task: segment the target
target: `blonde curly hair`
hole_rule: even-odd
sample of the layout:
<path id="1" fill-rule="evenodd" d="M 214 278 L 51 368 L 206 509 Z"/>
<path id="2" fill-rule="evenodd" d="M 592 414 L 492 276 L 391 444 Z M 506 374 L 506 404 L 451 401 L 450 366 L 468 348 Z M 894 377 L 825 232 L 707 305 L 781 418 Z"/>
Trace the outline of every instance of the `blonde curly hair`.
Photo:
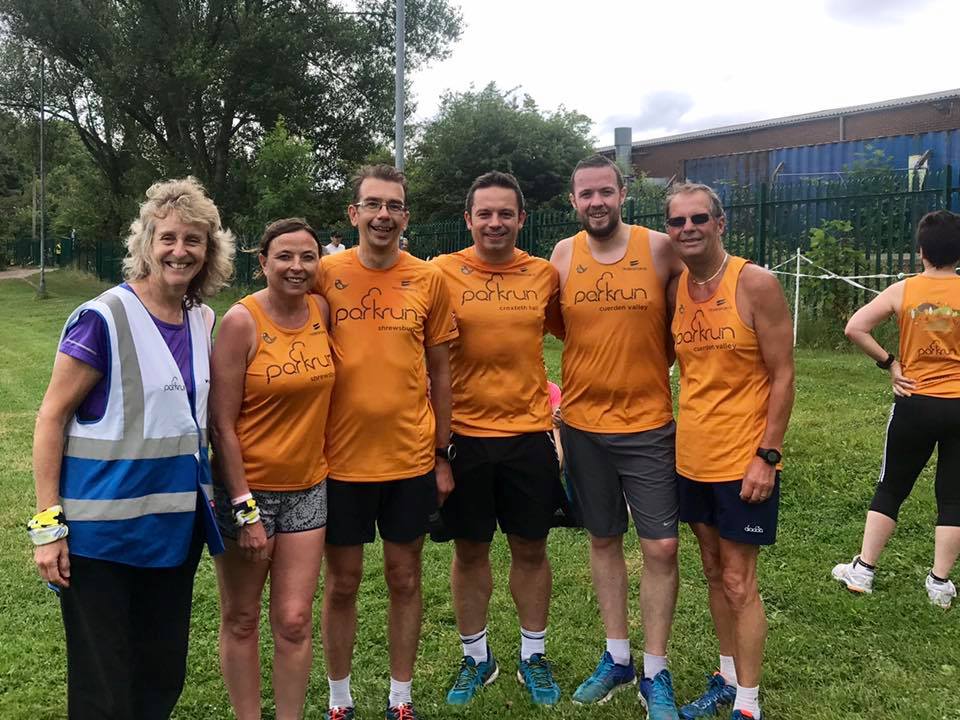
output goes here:
<path id="1" fill-rule="evenodd" d="M 154 183 L 146 192 L 147 201 L 141 204 L 138 218 L 131 223 L 130 232 L 125 241 L 127 252 L 122 264 L 125 281 L 140 280 L 157 270 L 151 249 L 156 222 L 175 210 L 182 222 L 207 226 L 207 244 L 205 261 L 201 270 L 190 283 L 185 294 L 185 302 L 188 307 L 200 304 L 204 298 L 210 298 L 230 282 L 234 270 L 235 238 L 232 232 L 222 227 L 219 211 L 207 194 L 201 183 L 193 176 Z"/>

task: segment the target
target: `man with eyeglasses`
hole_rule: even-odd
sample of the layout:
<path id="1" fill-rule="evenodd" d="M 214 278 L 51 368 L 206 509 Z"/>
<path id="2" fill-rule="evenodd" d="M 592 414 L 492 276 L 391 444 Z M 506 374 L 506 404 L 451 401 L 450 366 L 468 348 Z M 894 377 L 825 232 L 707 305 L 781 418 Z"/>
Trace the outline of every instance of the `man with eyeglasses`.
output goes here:
<path id="1" fill-rule="evenodd" d="M 627 573 L 622 543 L 631 511 L 644 559 L 640 601 L 644 628 L 643 672 L 639 696 L 652 720 L 671 720 L 678 717 L 666 654 L 677 594 L 678 506 L 674 468 L 674 426 L 668 368 L 672 361 L 667 289 L 683 268 L 665 234 L 621 222 L 621 209 L 627 193 L 620 168 L 599 154 L 580 162 L 572 172 L 570 197 L 583 231 L 557 243 L 551 259 L 560 276 L 562 313 L 566 332 L 562 364 L 563 388 L 561 436 L 573 497 L 589 535 L 593 583 L 606 633 L 606 648 L 593 674 L 578 687 L 572 698 L 579 703 L 601 703 L 638 680 L 630 647 L 627 613 Z"/>
<path id="2" fill-rule="evenodd" d="M 557 271 L 544 259 L 532 257 L 515 246 L 525 219 L 523 194 L 514 176 L 494 170 L 477 178 L 467 192 L 464 216 L 474 242 L 471 247 L 433 260 L 444 273 L 461 334 L 451 344 L 454 442 L 458 452 L 452 463 L 456 487 L 441 510 L 442 528 L 432 534 L 434 540 L 455 542 L 450 586 L 464 655 L 446 702 L 456 705 L 467 704 L 481 688 L 495 680 L 500 670 L 487 641 L 487 614 L 493 586 L 489 549 L 498 524 L 510 548 L 510 589 L 519 617 L 520 647 L 516 675 L 535 705 L 554 705 L 561 699 L 545 649 L 552 580 L 546 539 L 564 500 L 556 449 L 553 443 L 551 410 L 543 357 L 543 334 L 547 330 L 562 336 L 559 308 Z"/>
<path id="3" fill-rule="evenodd" d="M 720 669 L 709 678 L 706 693 L 679 710 L 684 718 L 713 716 L 721 705 L 733 703 L 732 720 L 761 719 L 758 694 L 767 625 L 756 576 L 759 547 L 775 542 L 779 499 L 782 445 L 794 399 L 791 319 L 782 289 L 774 275 L 742 258 L 728 255 L 721 241 L 726 222 L 720 200 L 710 187 L 698 184 L 682 184 L 669 190 L 665 206 L 667 232 L 685 267 L 677 285 L 671 329 L 681 373 L 676 452 L 681 521 L 688 522 L 698 540 L 709 589 L 710 608 L 719 643 Z"/>
<path id="4" fill-rule="evenodd" d="M 317 287 L 329 304 L 336 378 L 327 426 L 328 494 L 328 521 L 322 629 L 330 693 L 328 720 L 349 720 L 355 716 L 350 687 L 351 659 L 356 636 L 357 594 L 363 573 L 363 545 L 375 541 L 375 526 L 383 541 L 385 573 L 389 595 L 388 642 L 391 678 L 386 720 L 416 720 L 410 689 L 421 624 L 421 553 L 429 518 L 454 486 L 449 463 L 455 452 L 450 443 L 450 380 L 448 346 L 458 333 L 442 274 L 436 267 L 399 250 L 398 240 L 410 217 L 405 203 L 406 179 L 398 169 L 385 165 L 363 167 L 353 181 L 354 201 L 348 208 L 349 219 L 359 232 L 359 246 L 323 259 Z"/>

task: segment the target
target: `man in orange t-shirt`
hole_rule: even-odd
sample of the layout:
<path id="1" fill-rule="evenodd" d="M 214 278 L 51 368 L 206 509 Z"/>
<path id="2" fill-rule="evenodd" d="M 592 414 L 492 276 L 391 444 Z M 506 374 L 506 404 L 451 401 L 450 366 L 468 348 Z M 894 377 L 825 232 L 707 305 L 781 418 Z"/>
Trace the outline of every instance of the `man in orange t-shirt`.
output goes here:
<path id="1" fill-rule="evenodd" d="M 584 230 L 556 244 L 551 260 L 559 272 L 566 339 L 563 354 L 562 438 L 568 479 L 578 518 L 589 533 L 592 577 L 606 634 L 606 648 L 593 674 L 574 691 L 574 703 L 599 703 L 638 681 L 630 646 L 627 607 L 627 574 L 623 545 L 630 512 L 636 528 L 643 556 L 641 604 L 644 633 L 643 671 L 640 698 L 647 706 L 651 720 L 676 720 L 676 711 L 666 654 L 678 590 L 678 511 L 674 465 L 674 426 L 669 376 L 672 348 L 668 330 L 667 287 L 683 268 L 665 234 L 622 223 L 621 212 L 627 191 L 620 168 L 599 154 L 581 161 L 572 172 L 570 199 Z"/>
<path id="2" fill-rule="evenodd" d="M 466 705 L 480 688 L 496 679 L 499 667 L 487 643 L 487 611 L 492 591 L 490 547 L 498 522 L 511 550 L 510 586 L 519 617 L 521 637 L 518 676 L 535 704 L 555 705 L 561 694 L 545 654 L 546 625 L 551 593 L 551 570 L 546 551 L 546 538 L 564 498 L 553 435 L 542 339 L 547 328 L 560 336 L 558 272 L 546 261 L 515 248 L 525 218 L 523 195 L 514 176 L 494 170 L 477 178 L 468 191 L 464 216 L 474 242 L 472 247 L 436 258 L 433 263 L 443 271 L 461 335 L 451 343 L 454 442 L 457 456 L 451 461 L 456 486 L 442 509 L 443 529 L 433 534 L 434 540 L 456 540 L 450 583 L 463 651 L 461 666 L 447 699 L 449 704 Z"/>
<path id="3" fill-rule="evenodd" d="M 698 540 L 710 598 L 710 607 L 719 643 L 720 669 L 710 679 L 705 694 L 679 709 L 685 719 L 716 713 L 718 705 L 733 704 L 731 720 L 761 719 L 758 692 L 767 625 L 756 574 L 759 548 L 775 541 L 779 498 L 779 472 L 783 440 L 794 400 L 794 374 L 791 319 L 782 289 L 774 274 L 725 251 L 722 240 L 725 218 L 719 198 L 708 186 L 685 183 L 670 189 L 665 206 L 668 235 L 686 267 L 677 284 L 671 328 L 681 376 L 676 448 L 680 520 L 689 523 Z"/>
<path id="4" fill-rule="evenodd" d="M 404 175 L 390 165 L 363 167 L 354 180 L 354 201 L 348 208 L 349 219 L 359 232 L 359 246 L 323 259 L 317 287 L 330 306 L 331 330 L 336 376 L 327 426 L 328 494 L 327 557 L 322 625 L 330 694 L 328 719 L 350 720 L 355 710 L 349 683 L 356 624 L 356 599 L 363 572 L 363 544 L 375 541 L 375 525 L 383 541 L 385 572 L 389 594 L 388 626 L 391 685 L 386 718 L 416 719 L 410 692 L 421 621 L 420 558 L 429 518 L 451 490 L 449 342 L 458 335 L 442 275 L 437 268 L 399 250 L 398 240 L 408 221 Z"/>

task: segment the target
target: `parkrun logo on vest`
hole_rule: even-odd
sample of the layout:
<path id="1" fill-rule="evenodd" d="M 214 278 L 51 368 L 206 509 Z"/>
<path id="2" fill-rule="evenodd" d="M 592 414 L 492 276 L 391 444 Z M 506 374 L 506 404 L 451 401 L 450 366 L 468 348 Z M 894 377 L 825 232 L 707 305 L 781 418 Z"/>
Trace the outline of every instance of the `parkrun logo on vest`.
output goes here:
<path id="1" fill-rule="evenodd" d="M 418 316 L 415 309 L 407 307 L 396 307 L 381 304 L 382 290 L 373 286 L 361 300 L 358 306 L 338 308 L 335 314 L 335 323 L 339 324 L 346 320 L 373 320 L 416 321 Z"/>
<path id="2" fill-rule="evenodd" d="M 606 271 L 601 274 L 595 283 L 595 290 L 578 290 L 574 297 L 574 304 L 586 302 L 598 303 L 602 302 L 611 303 L 631 301 L 646 300 L 648 296 L 646 290 L 640 287 L 622 288 L 612 288 L 609 281 L 613 277 L 613 273 Z"/>
<path id="3" fill-rule="evenodd" d="M 505 277 L 499 273 L 492 273 L 489 279 L 484 282 L 484 289 L 466 290 L 462 293 L 461 306 L 474 300 L 486 302 L 495 301 L 502 303 L 532 300 L 538 300 L 538 295 L 536 291 L 530 289 L 517 291 L 503 288 L 501 282 Z"/>
<path id="4" fill-rule="evenodd" d="M 177 376 L 173 376 L 170 383 L 163 386 L 163 392 L 177 391 L 184 392 L 186 388 Z"/>
<path id="5" fill-rule="evenodd" d="M 673 335 L 675 344 L 705 343 L 721 343 L 728 340 L 732 341 L 736 339 L 735 329 L 729 326 L 711 327 L 704 324 L 705 316 L 703 310 L 698 309 L 691 321 L 689 330 L 681 330 Z M 726 348 L 733 347 L 733 345 L 720 344 L 715 347 L 720 348 Z"/>
<path id="6" fill-rule="evenodd" d="M 314 356 L 309 358 L 304 355 L 303 349 L 306 345 L 301 341 L 297 340 L 292 343 L 288 353 L 289 361 L 281 364 L 270 364 L 266 368 L 267 385 L 273 380 L 284 375 L 295 376 L 307 372 L 313 372 L 331 367 L 331 359 L 329 354 L 322 357 Z"/>
<path id="7" fill-rule="evenodd" d="M 946 356 L 950 354 L 948 350 L 941 345 L 937 340 L 933 340 L 930 345 L 924 348 L 920 348 L 917 353 L 918 357 L 925 356 Z"/>

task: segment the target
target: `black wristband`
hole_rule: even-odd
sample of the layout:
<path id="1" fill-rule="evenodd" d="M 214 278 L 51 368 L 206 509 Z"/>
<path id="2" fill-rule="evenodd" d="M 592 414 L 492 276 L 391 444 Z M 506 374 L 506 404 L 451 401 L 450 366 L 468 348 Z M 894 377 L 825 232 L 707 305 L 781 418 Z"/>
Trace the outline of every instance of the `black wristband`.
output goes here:
<path id="1" fill-rule="evenodd" d="M 884 370 L 889 370 L 895 360 L 895 355 L 889 352 L 886 359 L 882 361 L 877 361 L 876 364 L 877 367 Z"/>

